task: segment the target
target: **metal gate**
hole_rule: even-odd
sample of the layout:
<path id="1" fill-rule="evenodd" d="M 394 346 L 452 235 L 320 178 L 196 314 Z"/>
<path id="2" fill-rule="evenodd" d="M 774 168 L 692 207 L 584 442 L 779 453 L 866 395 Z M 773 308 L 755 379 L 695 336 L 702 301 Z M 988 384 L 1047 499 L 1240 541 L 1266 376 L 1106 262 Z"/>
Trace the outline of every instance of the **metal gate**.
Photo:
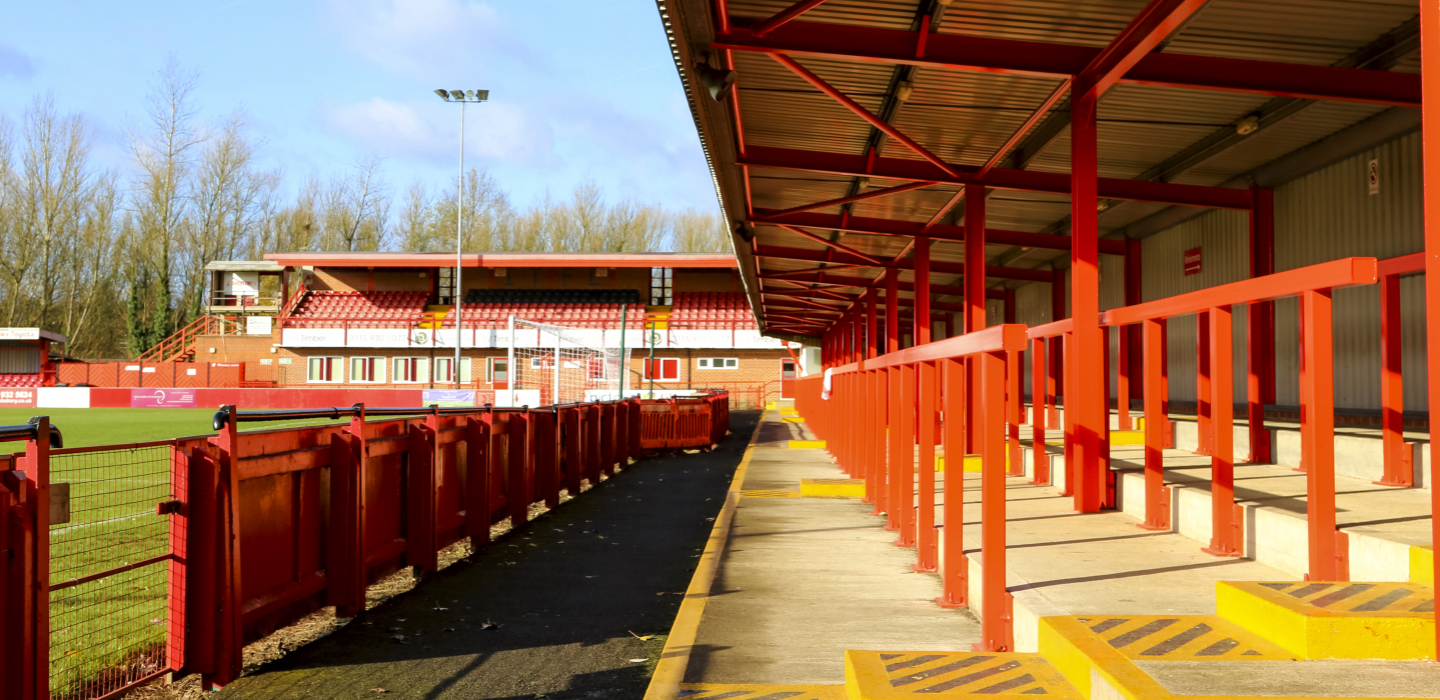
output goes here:
<path id="1" fill-rule="evenodd" d="M 51 512 L 49 532 L 48 614 L 49 618 L 49 692 L 53 700 L 95 700 L 108 697 L 179 667 L 182 655 L 179 648 L 184 620 L 183 552 L 184 532 L 178 532 L 176 513 L 181 493 L 173 441 L 51 451 L 49 478 Z"/>

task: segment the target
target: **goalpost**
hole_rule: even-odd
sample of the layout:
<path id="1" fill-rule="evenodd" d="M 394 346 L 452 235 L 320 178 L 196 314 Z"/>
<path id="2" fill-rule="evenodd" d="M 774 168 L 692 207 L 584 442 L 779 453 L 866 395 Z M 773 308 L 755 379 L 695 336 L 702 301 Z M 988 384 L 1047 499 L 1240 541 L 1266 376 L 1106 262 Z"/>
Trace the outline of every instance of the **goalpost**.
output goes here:
<path id="1" fill-rule="evenodd" d="M 535 407 L 588 401 L 620 399 L 627 390 L 625 369 L 630 353 L 624 346 L 623 333 L 618 330 L 582 329 L 535 322 L 512 316 L 510 320 L 508 357 L 511 379 L 509 405 Z M 497 405 L 505 404 L 497 391 Z"/>

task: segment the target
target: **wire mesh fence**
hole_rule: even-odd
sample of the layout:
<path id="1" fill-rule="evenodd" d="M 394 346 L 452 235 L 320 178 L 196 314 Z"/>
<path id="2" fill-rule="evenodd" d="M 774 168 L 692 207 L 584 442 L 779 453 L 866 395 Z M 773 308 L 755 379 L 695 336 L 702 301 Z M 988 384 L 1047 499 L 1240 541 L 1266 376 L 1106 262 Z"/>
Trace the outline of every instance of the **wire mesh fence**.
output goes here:
<path id="1" fill-rule="evenodd" d="M 50 484 L 69 484 L 69 521 L 50 525 L 50 695 L 54 699 L 77 700 L 101 697 L 169 668 L 167 663 L 171 609 L 172 548 L 171 515 L 158 513 L 156 505 L 176 499 L 177 485 L 173 483 L 173 444 L 166 442 L 116 448 L 61 450 L 51 453 Z"/>

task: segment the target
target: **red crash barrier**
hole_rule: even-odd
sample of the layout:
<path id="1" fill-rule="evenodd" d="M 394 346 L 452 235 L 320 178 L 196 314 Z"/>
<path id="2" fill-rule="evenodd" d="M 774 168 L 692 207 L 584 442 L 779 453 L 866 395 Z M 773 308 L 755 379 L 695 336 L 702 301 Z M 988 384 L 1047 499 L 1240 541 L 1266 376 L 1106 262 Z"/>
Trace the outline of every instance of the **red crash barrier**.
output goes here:
<path id="1" fill-rule="evenodd" d="M 327 605 L 346 618 L 364 611 L 366 586 L 404 567 L 433 572 L 441 549 L 467 538 L 475 547 L 489 541 L 491 524 L 504 520 L 524 524 L 534 503 L 557 507 L 562 488 L 573 494 L 642 455 L 642 411 L 660 405 L 659 415 L 686 425 L 667 432 L 698 444 L 726 430 L 710 422 L 728 418 L 728 397 L 722 392 L 691 400 L 573 404 L 538 409 L 444 408 L 351 408 L 236 411 L 231 405 L 218 414 L 219 435 L 127 445 L 52 450 L 48 418 L 35 425 L 0 427 L 0 440 L 26 440 L 25 452 L 0 456 L 0 546 L 13 554 L 0 562 L 0 698 L 22 700 L 111 697 L 167 673 L 201 673 L 205 687 L 227 684 L 241 672 L 242 647 Z M 317 426 L 238 432 L 236 422 L 330 417 L 338 422 Z"/>
<path id="2" fill-rule="evenodd" d="M 688 449 L 707 449 L 718 442 L 717 435 L 722 438 L 728 424 L 729 397 L 727 392 L 719 392 L 702 398 L 674 398 L 645 403 L 641 408 L 639 442 L 641 450 L 658 451 Z"/>

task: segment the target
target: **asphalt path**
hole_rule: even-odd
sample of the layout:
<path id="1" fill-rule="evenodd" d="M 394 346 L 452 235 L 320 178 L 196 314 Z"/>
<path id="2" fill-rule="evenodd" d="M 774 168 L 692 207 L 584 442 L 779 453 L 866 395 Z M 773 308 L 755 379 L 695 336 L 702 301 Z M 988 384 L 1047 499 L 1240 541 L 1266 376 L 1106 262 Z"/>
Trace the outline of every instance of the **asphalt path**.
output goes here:
<path id="1" fill-rule="evenodd" d="M 425 578 L 415 589 L 365 613 L 337 631 L 241 677 L 221 692 L 219 698 L 373 698 L 615 700 L 640 698 L 730 483 L 760 413 L 732 412 L 732 432 L 716 451 L 645 459 L 493 543 L 487 549 Z"/>

